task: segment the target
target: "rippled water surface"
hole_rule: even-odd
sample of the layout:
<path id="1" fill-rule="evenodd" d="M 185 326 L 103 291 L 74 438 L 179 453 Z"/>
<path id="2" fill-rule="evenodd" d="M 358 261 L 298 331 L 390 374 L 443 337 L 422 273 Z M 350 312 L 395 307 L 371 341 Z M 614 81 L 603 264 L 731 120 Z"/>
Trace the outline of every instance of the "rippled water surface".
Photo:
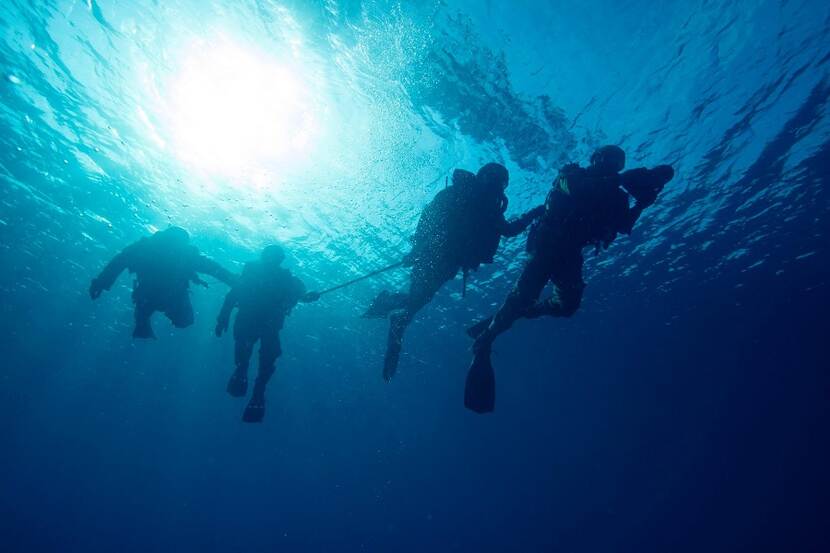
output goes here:
<path id="1" fill-rule="evenodd" d="M 817 1 L 417 1 L 4 1 L 0 7 L 0 412 L 0 525 L 9 551 L 695 551 L 826 550 L 828 379 L 824 354 L 828 325 L 830 118 L 830 5 Z M 541 202 L 559 167 L 610 141 L 626 148 L 629 167 L 672 163 L 678 175 L 632 234 L 586 264 L 586 300 L 574 319 L 519 323 L 497 346 L 498 410 L 486 418 L 467 413 L 461 403 L 469 345 L 462 328 L 500 304 L 523 264 L 522 239 L 505 241 L 495 263 L 472 274 L 465 299 L 459 279 L 445 286 L 408 332 L 398 378 L 388 385 L 379 378 L 386 328 L 357 317 L 380 288 L 405 285 L 405 272 L 392 272 L 297 308 L 286 326 L 266 424 L 253 428 L 239 423 L 240 404 L 223 394 L 232 361 L 232 343 L 212 337 L 212 324 L 224 291 L 219 283 L 192 291 L 197 324 L 180 332 L 157 320 L 158 341 L 132 342 L 128 278 L 93 305 L 86 294 L 89 281 L 115 251 L 139 237 L 173 223 L 186 227 L 202 251 L 238 271 L 265 243 L 284 243 L 291 268 L 312 288 L 324 288 L 393 262 L 406 252 L 418 215 L 453 170 L 501 160 L 511 171 L 509 214 L 518 214 Z"/>

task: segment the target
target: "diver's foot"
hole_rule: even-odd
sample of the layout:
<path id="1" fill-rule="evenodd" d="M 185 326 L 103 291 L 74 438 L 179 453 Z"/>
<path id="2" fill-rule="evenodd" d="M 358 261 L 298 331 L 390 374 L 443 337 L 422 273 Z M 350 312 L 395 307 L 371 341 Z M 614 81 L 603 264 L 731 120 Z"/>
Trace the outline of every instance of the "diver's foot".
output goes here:
<path id="1" fill-rule="evenodd" d="M 405 295 L 401 293 L 394 293 L 384 290 L 374 299 L 367 310 L 362 314 L 362 318 L 371 319 L 382 319 L 387 317 L 391 311 L 401 308 L 402 304 L 402 299 Z"/>
<path id="2" fill-rule="evenodd" d="M 477 339 L 480 335 L 486 331 L 492 321 L 492 317 L 487 317 L 466 329 L 466 333 L 470 338 Z"/>
<path id="3" fill-rule="evenodd" d="M 132 336 L 136 339 L 155 339 L 156 337 L 151 326 L 148 324 L 141 324 L 135 326 Z"/>
<path id="4" fill-rule="evenodd" d="M 265 399 L 264 395 L 254 395 L 244 410 L 242 418 L 243 422 L 254 423 L 263 422 L 265 411 Z"/>
<path id="5" fill-rule="evenodd" d="M 234 372 L 228 381 L 226 389 L 228 394 L 233 397 L 244 397 L 247 392 L 248 382 L 247 377 L 244 373 Z"/>

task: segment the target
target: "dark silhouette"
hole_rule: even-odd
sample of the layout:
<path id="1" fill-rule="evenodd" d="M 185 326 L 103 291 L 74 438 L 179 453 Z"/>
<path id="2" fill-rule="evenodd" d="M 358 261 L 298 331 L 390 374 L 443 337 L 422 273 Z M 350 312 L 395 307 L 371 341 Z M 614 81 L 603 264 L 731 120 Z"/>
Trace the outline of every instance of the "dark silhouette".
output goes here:
<path id="1" fill-rule="evenodd" d="M 174 226 L 144 238 L 128 246 L 113 258 L 96 278 L 92 280 L 89 291 L 90 297 L 95 301 L 104 290 L 109 290 L 119 276 L 125 269 L 135 276 L 132 298 L 135 308 L 135 327 L 133 333 L 134 338 L 155 338 L 151 323 L 151 316 L 158 311 L 163 312 L 176 328 L 184 328 L 193 324 L 194 316 L 189 294 L 189 286 L 191 282 L 207 286 L 198 274 L 207 274 L 229 285 L 235 283 L 235 276 L 215 262 L 201 254 L 197 248 L 191 244 L 189 234 L 184 229 Z"/>
<path id="2" fill-rule="evenodd" d="M 387 381 L 393 376 L 398 363 L 404 331 L 419 310 L 429 302 L 444 283 L 452 279 L 462 270 L 465 276 L 483 263 L 492 263 L 502 236 L 511 237 L 522 233 L 537 216 L 541 215 L 543 208 L 538 208 L 508 223 L 504 215 L 508 202 L 505 192 L 510 177 L 505 166 L 495 163 L 489 163 L 481 168 L 477 174 L 458 169 L 453 174 L 452 185 L 439 192 L 423 211 L 412 239 L 412 250 L 404 259 L 404 265 L 412 267 L 409 293 L 381 292 L 363 316 L 369 318 L 391 318 L 383 375 Z"/>
<path id="3" fill-rule="evenodd" d="M 316 301 L 320 295 L 316 293 L 306 293 L 304 284 L 287 269 L 280 266 L 285 257 L 282 248 L 273 244 L 263 250 L 260 260 L 247 263 L 238 282 L 227 294 L 217 320 L 215 332 L 218 338 L 227 330 L 233 309 L 238 308 L 233 330 L 235 342 L 235 370 L 228 383 L 227 390 L 232 397 L 244 397 L 247 392 L 247 379 L 249 363 L 255 344 L 259 340 L 259 369 L 250 400 L 243 414 L 243 422 L 261 422 L 265 413 L 265 388 L 275 370 L 275 363 L 281 352 L 279 335 L 286 317 L 297 303 Z"/>
<path id="4" fill-rule="evenodd" d="M 534 318 L 542 316 L 569 317 L 580 307 L 584 286 L 582 275 L 583 260 L 582 251 L 586 246 L 595 246 L 598 250 L 608 248 L 618 234 L 629 234 L 645 208 L 653 204 L 665 185 L 674 177 L 672 166 L 662 165 L 653 169 L 639 168 L 620 173 L 625 166 L 625 154 L 618 146 L 604 146 L 592 155 L 590 167 L 583 168 L 571 163 L 562 169 L 546 199 L 543 214 L 528 235 L 527 250 L 530 256 L 513 290 L 495 315 L 470 328 L 468 332 L 475 340 L 474 349 L 475 357 L 468 376 L 465 404 L 471 409 L 481 412 L 491 411 L 494 403 L 494 383 L 490 355 L 491 345 L 498 335 L 507 330 L 518 318 Z M 554 291 L 550 298 L 538 302 L 539 296 L 548 282 L 553 282 Z M 629 205 L 629 195 L 636 199 L 633 207 Z"/>

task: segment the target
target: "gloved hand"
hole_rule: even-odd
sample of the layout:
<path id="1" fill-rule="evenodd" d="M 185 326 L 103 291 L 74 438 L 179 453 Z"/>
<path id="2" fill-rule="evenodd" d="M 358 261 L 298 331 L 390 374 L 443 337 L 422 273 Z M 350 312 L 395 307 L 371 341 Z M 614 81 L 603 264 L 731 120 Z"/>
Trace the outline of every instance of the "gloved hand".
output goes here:
<path id="1" fill-rule="evenodd" d="M 100 279 L 94 278 L 91 282 L 89 290 L 89 294 L 91 299 L 95 300 L 100 296 L 104 289 L 99 280 Z"/>
<path id="2" fill-rule="evenodd" d="M 636 199 L 638 203 L 643 207 L 648 207 L 655 203 L 658 196 L 662 191 L 664 187 L 674 176 L 674 169 L 669 165 L 660 165 L 651 170 L 651 174 L 653 179 L 653 185 L 638 192 Z"/>
<path id="3" fill-rule="evenodd" d="M 655 177 L 660 183 L 660 190 L 667 183 L 673 179 L 675 174 L 673 167 L 669 165 L 659 165 L 652 170 Z"/>
<path id="4" fill-rule="evenodd" d="M 308 303 L 316 301 L 320 299 L 321 295 L 320 293 L 312 291 L 305 294 L 301 299 L 302 302 Z"/>
<path id="5" fill-rule="evenodd" d="M 637 203 L 640 207 L 645 208 L 650 206 L 654 204 L 661 189 L 653 188 L 648 188 L 642 190 L 638 192 L 636 199 Z"/>
<path id="6" fill-rule="evenodd" d="M 218 319 L 216 325 L 215 329 L 215 333 L 216 337 L 221 337 L 223 333 L 227 330 L 229 323 L 228 319 Z"/>

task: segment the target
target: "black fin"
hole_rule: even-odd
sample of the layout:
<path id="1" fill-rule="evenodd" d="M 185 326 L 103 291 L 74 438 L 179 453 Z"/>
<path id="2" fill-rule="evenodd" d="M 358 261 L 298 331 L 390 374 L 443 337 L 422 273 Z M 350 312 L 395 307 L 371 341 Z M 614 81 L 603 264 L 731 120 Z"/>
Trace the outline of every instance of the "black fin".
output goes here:
<path id="1" fill-rule="evenodd" d="M 468 372 L 466 380 L 464 403 L 465 407 L 477 413 L 482 414 L 492 412 L 495 406 L 495 380 L 494 371 L 491 363 L 489 347 L 476 354 Z"/>
<path id="2" fill-rule="evenodd" d="M 246 407 L 242 418 L 243 422 L 252 423 L 259 423 L 264 419 L 265 409 L 265 403 L 264 398 L 258 399 L 252 398 Z"/>
<path id="3" fill-rule="evenodd" d="M 246 377 L 235 372 L 234 372 L 228 382 L 226 389 L 229 395 L 233 397 L 244 397 L 247 392 L 248 382 Z"/>
<path id="4" fill-rule="evenodd" d="M 406 293 L 392 293 L 388 291 L 382 291 L 373 301 L 367 310 L 362 314 L 362 318 L 373 319 L 382 319 L 387 317 L 389 313 L 395 310 L 400 309 L 405 306 L 407 297 Z"/>

